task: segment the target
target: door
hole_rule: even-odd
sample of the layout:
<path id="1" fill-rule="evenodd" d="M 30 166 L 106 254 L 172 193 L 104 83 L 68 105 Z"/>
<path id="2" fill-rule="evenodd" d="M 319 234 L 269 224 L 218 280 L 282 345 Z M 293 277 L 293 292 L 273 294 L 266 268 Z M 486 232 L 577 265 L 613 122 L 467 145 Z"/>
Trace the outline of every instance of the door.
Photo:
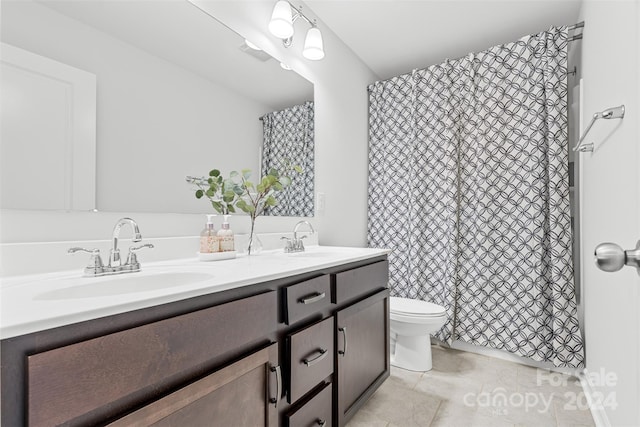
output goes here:
<path id="1" fill-rule="evenodd" d="M 582 58 L 578 66 L 583 82 L 581 113 L 582 132 L 594 113 L 623 104 L 626 111 L 624 119 L 599 120 L 589 133 L 586 142 L 594 144 L 594 151 L 577 154 L 580 162 L 581 236 L 581 271 L 585 319 L 584 323 L 587 377 L 592 384 L 587 390 L 601 403 L 595 409 L 596 425 L 640 425 L 640 315 L 640 278 L 634 268 L 625 267 L 613 274 L 599 270 L 593 262 L 595 246 L 604 242 L 613 242 L 625 249 L 632 249 L 640 238 L 640 90 L 639 84 L 640 53 L 640 2 L 582 2 L 581 11 L 585 26 L 581 49 Z M 615 50 L 603 39 L 617 40 Z M 615 79 L 611 74 L 615 69 Z"/>
<path id="2" fill-rule="evenodd" d="M 382 383 L 389 375 L 389 289 L 377 293 L 336 313 L 336 340 L 337 402 L 337 425 L 343 426 Z"/>
<path id="3" fill-rule="evenodd" d="M 136 411 L 109 425 L 114 427 L 135 426 L 189 426 L 194 427 L 216 425 L 224 426 L 251 427 L 264 426 L 277 427 L 277 408 L 282 392 L 280 373 L 278 363 L 278 344 L 275 343 L 244 358 Z"/>

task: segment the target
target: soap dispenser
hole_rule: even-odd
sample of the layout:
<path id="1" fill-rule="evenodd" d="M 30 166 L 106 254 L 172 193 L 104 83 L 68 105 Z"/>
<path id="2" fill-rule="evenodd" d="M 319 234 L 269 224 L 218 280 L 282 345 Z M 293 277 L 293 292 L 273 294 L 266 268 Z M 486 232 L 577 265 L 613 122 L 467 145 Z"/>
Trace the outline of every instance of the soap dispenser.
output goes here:
<path id="1" fill-rule="evenodd" d="M 221 252 L 227 252 L 235 250 L 234 245 L 234 235 L 232 230 L 230 229 L 228 219 L 230 215 L 224 215 L 224 219 L 222 224 L 222 228 L 217 232 Z"/>
<path id="2" fill-rule="evenodd" d="M 219 252 L 220 248 L 219 239 L 215 229 L 213 220 L 216 215 L 212 214 L 207 214 L 207 222 L 204 229 L 201 233 L 200 238 L 200 253 L 212 253 Z"/>

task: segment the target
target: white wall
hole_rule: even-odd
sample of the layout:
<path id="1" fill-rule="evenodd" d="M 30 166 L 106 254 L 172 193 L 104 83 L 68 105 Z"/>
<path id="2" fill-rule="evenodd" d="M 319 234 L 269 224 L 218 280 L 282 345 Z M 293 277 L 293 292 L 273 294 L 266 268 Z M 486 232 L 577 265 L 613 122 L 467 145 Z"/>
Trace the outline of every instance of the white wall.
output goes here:
<path id="1" fill-rule="evenodd" d="M 159 58 L 109 35 L 34 2 L 21 1 L 3 3 L 2 26 L 2 41 L 97 75 L 97 210 L 145 212 L 205 212 L 208 208 L 203 201 L 196 200 L 184 180 L 185 175 L 204 175 L 215 166 L 227 171 L 247 168 L 259 171 L 258 155 L 263 131 L 257 117 L 269 111 L 269 107 L 207 80 L 179 66 Z"/>
<path id="2" fill-rule="evenodd" d="M 625 103 L 627 113 L 623 120 L 599 121 L 594 125 L 587 142 L 595 142 L 595 153 L 581 153 L 582 270 L 585 312 L 586 358 L 588 372 L 596 374 L 602 371 L 616 375 L 617 379 L 606 384 L 594 384 L 594 390 L 617 404 L 617 409 L 605 402 L 603 422 L 616 426 L 640 425 L 640 415 L 638 407 L 640 400 L 640 319 L 638 315 L 640 280 L 635 270 L 627 267 L 616 273 L 606 273 L 597 269 L 592 261 L 594 248 L 601 242 L 615 242 L 627 249 L 633 248 L 640 237 L 640 110 L 639 60 L 640 44 L 638 30 L 640 23 L 640 6 L 638 1 L 586 1 L 582 4 L 581 17 L 585 24 L 582 46 L 583 107 L 582 120 L 586 125 L 594 112 Z M 598 375 L 593 379 L 603 379 Z"/>

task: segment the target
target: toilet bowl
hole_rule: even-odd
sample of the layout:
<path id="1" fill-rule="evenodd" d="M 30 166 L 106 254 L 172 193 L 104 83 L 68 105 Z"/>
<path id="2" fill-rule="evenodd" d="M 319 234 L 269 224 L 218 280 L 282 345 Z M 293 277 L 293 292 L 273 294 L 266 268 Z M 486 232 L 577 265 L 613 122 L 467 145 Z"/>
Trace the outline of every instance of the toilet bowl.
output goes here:
<path id="1" fill-rule="evenodd" d="M 392 336 L 395 337 L 395 349 L 391 355 L 391 365 L 413 371 L 428 371 L 432 369 L 430 334 L 439 330 L 446 323 L 446 315 L 444 307 L 430 302 L 406 298 L 390 297 L 390 327 Z"/>

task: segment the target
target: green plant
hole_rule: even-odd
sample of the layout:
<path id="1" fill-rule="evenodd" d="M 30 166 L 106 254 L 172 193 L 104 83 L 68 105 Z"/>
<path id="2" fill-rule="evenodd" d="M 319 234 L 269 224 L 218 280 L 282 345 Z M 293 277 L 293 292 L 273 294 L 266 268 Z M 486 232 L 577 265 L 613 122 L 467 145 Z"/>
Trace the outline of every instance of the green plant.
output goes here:
<path id="1" fill-rule="evenodd" d="M 236 212 L 236 208 L 248 214 L 251 220 L 251 227 L 249 241 L 249 255 L 251 250 L 254 232 L 255 220 L 260 215 L 269 207 L 278 205 L 275 194 L 290 185 L 292 181 L 291 173 L 302 173 L 302 167 L 287 162 L 282 170 L 272 169 L 255 184 L 250 180 L 252 170 L 244 169 L 240 172 L 232 171 L 227 179 L 223 178 L 221 172 L 217 169 L 210 170 L 207 186 L 200 182 L 196 182 L 198 189 L 195 194 L 196 198 L 207 197 L 213 207 L 218 213 L 227 214 Z"/>

